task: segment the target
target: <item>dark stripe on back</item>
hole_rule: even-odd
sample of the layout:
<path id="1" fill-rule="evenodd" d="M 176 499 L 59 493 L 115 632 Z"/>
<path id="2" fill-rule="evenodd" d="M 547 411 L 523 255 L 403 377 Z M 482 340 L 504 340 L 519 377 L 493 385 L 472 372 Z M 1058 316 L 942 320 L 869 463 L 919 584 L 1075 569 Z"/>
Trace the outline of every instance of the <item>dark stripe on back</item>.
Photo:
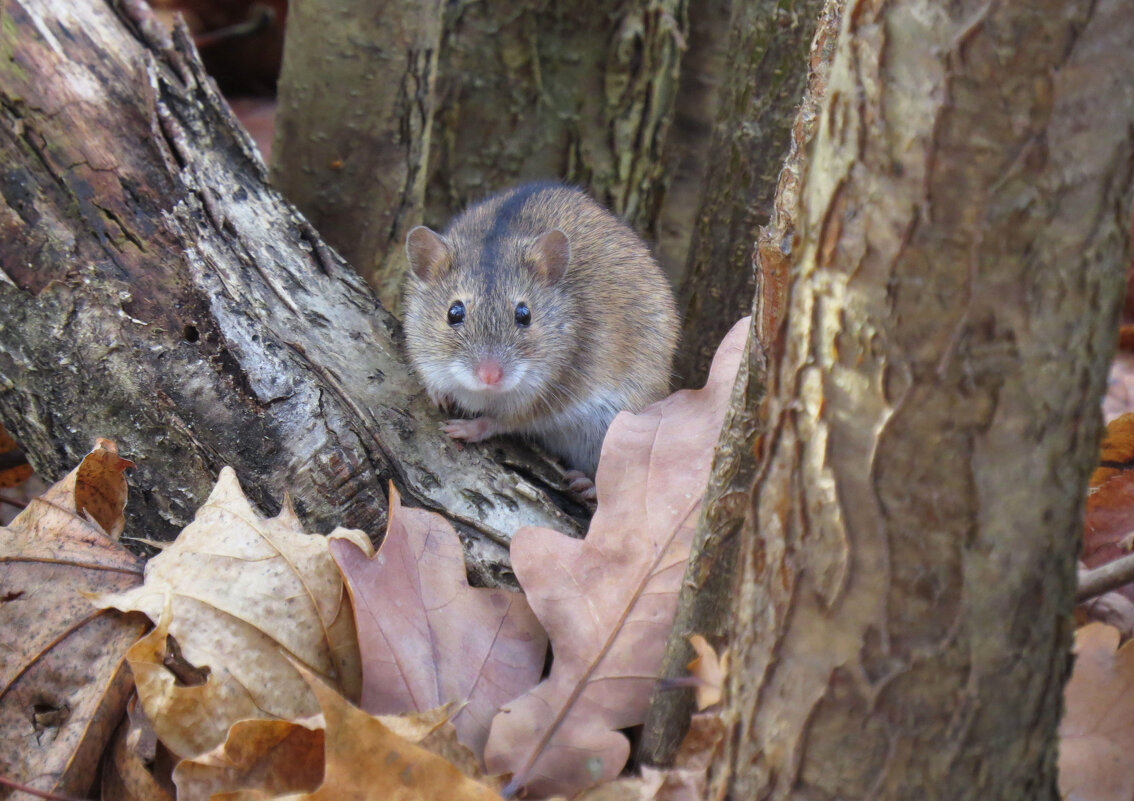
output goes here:
<path id="1" fill-rule="evenodd" d="M 507 250 L 518 234 L 528 234 L 518 229 L 518 223 L 529 200 L 535 196 L 546 191 L 561 188 L 562 184 L 550 181 L 523 184 L 510 192 L 500 205 L 491 223 L 485 230 L 481 264 L 486 289 L 489 293 L 493 292 L 498 267 L 507 256 Z"/>

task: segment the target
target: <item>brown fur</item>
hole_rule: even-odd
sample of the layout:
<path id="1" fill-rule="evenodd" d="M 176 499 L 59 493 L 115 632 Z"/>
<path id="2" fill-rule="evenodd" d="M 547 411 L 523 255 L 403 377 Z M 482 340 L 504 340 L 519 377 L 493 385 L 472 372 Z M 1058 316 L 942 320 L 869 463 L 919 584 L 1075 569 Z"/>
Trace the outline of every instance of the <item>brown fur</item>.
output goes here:
<path id="1" fill-rule="evenodd" d="M 491 417 L 496 424 L 489 433 L 518 432 L 536 436 L 575 467 L 593 473 L 602 436 L 618 409 L 636 411 L 667 394 L 679 326 L 670 287 L 644 243 L 623 223 L 579 190 L 555 184 L 528 184 L 488 198 L 455 218 L 441 238 L 426 229 L 414 229 L 407 249 L 413 268 L 405 286 L 406 337 L 410 358 L 434 400 L 450 399 L 469 412 Z M 509 392 L 484 394 L 453 383 L 451 372 L 474 368 L 484 357 L 499 360 L 506 375 L 523 376 Z M 447 323 L 449 306 L 458 299 L 465 304 L 465 321 L 456 328 Z M 530 306 L 531 326 L 516 325 L 515 308 L 521 300 Z"/>

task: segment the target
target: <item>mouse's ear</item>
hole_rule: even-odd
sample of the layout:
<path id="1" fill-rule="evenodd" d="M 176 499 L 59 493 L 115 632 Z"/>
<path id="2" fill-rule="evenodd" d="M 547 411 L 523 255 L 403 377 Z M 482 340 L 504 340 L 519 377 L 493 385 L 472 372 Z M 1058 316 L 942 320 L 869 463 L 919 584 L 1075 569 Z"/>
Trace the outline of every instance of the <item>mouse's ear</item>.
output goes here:
<path id="1" fill-rule="evenodd" d="M 431 281 L 441 276 L 450 268 L 452 261 L 452 254 L 447 242 L 443 237 L 425 226 L 417 226 L 408 233 L 406 240 L 406 253 L 411 269 L 417 277 L 424 281 Z"/>
<path id="2" fill-rule="evenodd" d="M 548 284 L 553 284 L 561 280 L 567 270 L 571 255 L 571 248 L 567 236 L 562 230 L 555 228 L 546 232 L 536 239 L 532 247 L 531 253 L 535 270 Z"/>

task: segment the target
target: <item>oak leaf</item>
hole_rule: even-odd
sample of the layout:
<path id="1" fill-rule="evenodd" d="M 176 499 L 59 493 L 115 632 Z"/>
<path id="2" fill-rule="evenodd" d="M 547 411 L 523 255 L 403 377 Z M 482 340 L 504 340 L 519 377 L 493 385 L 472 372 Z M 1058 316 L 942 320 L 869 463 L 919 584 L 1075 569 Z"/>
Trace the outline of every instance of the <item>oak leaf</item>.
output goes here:
<path id="1" fill-rule="evenodd" d="M 0 528 L 0 774 L 45 791 L 74 795 L 85 793 L 93 781 L 100 756 L 119 722 L 132 686 L 123 654 L 145 629 L 145 618 L 94 609 L 85 597 L 86 593 L 124 590 L 141 582 L 142 564 L 111 536 L 122 530 L 127 489 L 123 471 L 132 464 L 119 457 L 113 442 L 101 439 L 72 473 L 33 500 L 6 528 Z"/>
<path id="2" fill-rule="evenodd" d="M 1119 647 L 1119 634 L 1116 629 L 1099 623 L 1092 623 L 1076 631 L 1074 669 L 1064 691 L 1065 713 L 1060 725 L 1059 782 L 1062 797 L 1079 801 L 1129 801 L 1134 795 L 1134 765 L 1128 757 L 1134 749 L 1134 643 L 1128 642 Z"/>
<path id="3" fill-rule="evenodd" d="M 702 801 L 706 796 L 709 768 L 717 756 L 727 728 L 717 714 L 694 714 L 687 733 L 679 747 L 672 767 L 666 769 L 643 767 L 640 776 L 620 779 L 596 786 L 574 797 L 570 801 Z"/>
<path id="4" fill-rule="evenodd" d="M 398 492 L 391 486 L 387 534 L 373 559 L 347 540 L 334 540 L 329 547 L 346 580 L 355 613 L 363 670 L 362 709 L 373 714 L 394 714 L 409 711 L 423 711 L 456 701 L 457 709 L 451 719 L 463 744 L 481 755 L 493 715 L 506 703 L 537 683 L 545 661 L 547 637 L 522 594 L 499 589 L 473 588 L 468 584 L 462 546 L 454 528 L 441 516 L 427 510 L 402 506 Z"/>
<path id="5" fill-rule="evenodd" d="M 275 795 L 261 789 L 247 789 L 223 794 L 225 801 L 256 801 L 273 798 L 295 801 L 337 801 L 354 798 L 390 799 L 400 801 L 499 801 L 500 796 L 489 787 L 464 775 L 450 762 L 392 732 L 382 721 L 355 707 L 308 672 L 300 667 L 322 709 L 325 726 L 325 769 L 323 783 L 312 792 Z"/>
<path id="6" fill-rule="evenodd" d="M 289 660 L 291 656 L 356 697 L 360 673 L 353 618 L 341 577 L 330 556 L 325 536 L 304 533 L 288 503 L 277 517 L 265 519 L 252 508 L 230 468 L 224 468 L 208 500 L 171 546 L 146 563 L 144 585 L 126 592 L 99 597 L 100 605 L 142 611 L 160 625 L 131 651 L 130 658 L 142 704 L 161 741 L 181 758 L 203 753 L 223 742 L 230 725 L 237 720 L 256 717 L 292 719 L 317 713 L 317 702 Z M 339 530 L 330 535 L 348 538 L 365 550 L 371 547 L 363 532 Z"/>
<path id="7" fill-rule="evenodd" d="M 505 707 L 493 720 L 485 756 L 490 771 L 514 774 L 505 794 L 524 787 L 531 796 L 572 793 L 618 776 L 629 755 L 629 742 L 616 730 L 642 723 L 660 666 L 714 452 L 745 343 L 748 319 L 738 322 L 720 345 L 704 390 L 679 392 L 637 414 L 619 414 L 605 438 L 596 483 L 599 504 L 584 542 L 547 529 L 528 527 L 517 530 L 511 545 L 512 564 L 529 602 L 551 637 L 554 655 L 550 677 Z"/>

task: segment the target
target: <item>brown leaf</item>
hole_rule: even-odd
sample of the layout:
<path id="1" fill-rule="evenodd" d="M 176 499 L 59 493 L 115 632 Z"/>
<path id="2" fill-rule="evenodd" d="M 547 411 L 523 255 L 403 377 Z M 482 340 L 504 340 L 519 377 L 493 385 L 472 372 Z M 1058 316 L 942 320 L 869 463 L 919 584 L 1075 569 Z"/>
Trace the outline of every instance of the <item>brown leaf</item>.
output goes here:
<path id="1" fill-rule="evenodd" d="M 491 719 L 501 706 L 538 682 L 545 659 L 547 638 L 521 594 L 498 589 L 473 588 L 468 584 L 462 546 L 453 527 L 437 513 L 402 506 L 396 489 L 391 485 L 388 529 L 378 554 L 371 558 L 347 540 L 332 540 L 329 547 L 345 578 L 353 603 L 363 664 L 362 709 L 375 714 L 423 711 L 455 701 L 458 708 L 452 719 L 462 742 L 481 755 Z"/>
<path id="2" fill-rule="evenodd" d="M 161 785 L 150 770 L 149 765 L 153 760 L 152 743 L 145 742 L 147 738 L 152 738 L 152 730 L 145 718 L 132 715 L 122 721 L 104 757 L 102 769 L 100 801 L 172 801 L 172 797 Z M 131 698 L 131 705 L 138 703 L 136 695 Z"/>
<path id="3" fill-rule="evenodd" d="M 1126 470 L 1106 480 L 1104 484 L 1087 495 L 1081 560 L 1088 568 L 1097 567 L 1127 553 L 1124 541 L 1134 529 L 1134 470 Z"/>
<path id="4" fill-rule="evenodd" d="M 324 722 L 321 715 L 298 721 L 264 720 L 237 721 L 230 729 L 226 742 L 211 751 L 194 759 L 181 761 L 173 771 L 178 801 L 207 801 L 214 794 L 256 789 L 271 795 L 313 791 L 322 784 L 324 773 Z"/>
<path id="5" fill-rule="evenodd" d="M 722 720 L 715 714 L 698 714 L 693 716 L 689 730 L 679 747 L 673 768 L 663 769 L 644 767 L 640 777 L 625 778 L 596 786 L 574 797 L 571 801 L 702 801 L 705 797 L 709 768 L 719 751 L 726 729 Z"/>
<path id="6" fill-rule="evenodd" d="M 17 444 L 0 424 L 0 488 L 9 488 L 19 486 L 32 475 L 33 471 Z"/>
<path id="7" fill-rule="evenodd" d="M 1094 623 L 1077 630 L 1075 648 L 1076 658 L 1071 678 L 1064 690 L 1065 713 L 1060 726 L 1059 783 L 1062 797 L 1086 801 L 1129 801 L 1134 795 L 1134 765 L 1128 757 L 1134 747 L 1134 646 L 1129 642 L 1119 648 L 1119 631 L 1105 625 Z"/>
<path id="8" fill-rule="evenodd" d="M 147 563 L 144 585 L 128 592 L 100 597 L 99 604 L 144 612 L 160 625 L 131 651 L 130 658 L 142 703 L 162 742 L 181 758 L 203 753 L 223 743 L 230 724 L 245 718 L 298 718 L 317 712 L 317 702 L 288 659 L 294 657 L 356 696 L 359 685 L 359 665 L 353 618 L 342 582 L 322 536 L 305 534 L 289 505 L 276 518 L 264 519 L 250 506 L 230 468 L 223 469 L 209 499 L 174 543 Z M 334 534 L 351 539 L 364 549 L 371 547 L 363 532 L 339 530 Z M 207 670 L 204 684 L 186 680 L 196 669 Z M 170 650 L 175 639 L 182 660 Z"/>
<path id="9" fill-rule="evenodd" d="M 125 652 L 145 629 L 145 619 L 95 609 L 85 597 L 88 593 L 121 591 L 141 582 L 142 563 L 111 538 L 105 527 L 118 528 L 126 492 L 121 472 L 129 463 L 119 458 L 113 443 L 102 440 L 73 472 L 36 499 L 6 528 L 0 528 L 0 774 L 46 791 L 68 794 L 85 793 L 93 781 L 98 761 L 122 715 L 132 685 L 123 660 Z M 107 500 L 106 504 L 90 502 L 91 497 Z"/>
<path id="10" fill-rule="evenodd" d="M 527 694 L 508 704 L 493 720 L 485 757 L 490 771 L 515 774 L 505 794 L 522 786 L 532 795 L 569 794 L 619 775 L 629 753 L 629 741 L 616 730 L 641 723 L 655 684 L 687 560 L 697 513 L 745 342 L 748 319 L 738 322 L 720 345 L 704 390 L 679 392 L 636 415 L 620 413 L 606 435 L 597 477 L 598 507 L 585 542 L 546 529 L 520 528 L 510 546 L 514 569 L 532 607 L 552 639 L 554 659 L 550 676 Z"/>
<path id="11" fill-rule="evenodd" d="M 322 708 L 325 725 L 325 777 L 321 786 L 312 792 L 285 796 L 291 801 L 340 801 L 344 799 L 387 799 L 403 801 L 499 801 L 500 796 L 489 788 L 465 776 L 452 764 L 391 732 L 380 720 L 356 708 L 308 672 L 303 671 Z M 256 788 L 223 795 L 232 801 L 249 801 L 274 797 L 269 793 Z"/>
<path id="12" fill-rule="evenodd" d="M 696 678 L 695 693 L 698 710 L 701 711 L 720 702 L 722 697 L 724 683 L 728 670 L 728 650 L 721 657 L 702 635 L 695 634 L 689 637 L 689 641 L 697 656 L 688 663 L 687 667 L 692 677 Z"/>
<path id="13" fill-rule="evenodd" d="M 1134 466 L 1134 413 L 1128 413 L 1110 421 L 1107 425 L 1100 447 L 1100 465 L 1092 474 L 1089 485 L 1092 489 L 1101 486 L 1124 470 Z"/>

